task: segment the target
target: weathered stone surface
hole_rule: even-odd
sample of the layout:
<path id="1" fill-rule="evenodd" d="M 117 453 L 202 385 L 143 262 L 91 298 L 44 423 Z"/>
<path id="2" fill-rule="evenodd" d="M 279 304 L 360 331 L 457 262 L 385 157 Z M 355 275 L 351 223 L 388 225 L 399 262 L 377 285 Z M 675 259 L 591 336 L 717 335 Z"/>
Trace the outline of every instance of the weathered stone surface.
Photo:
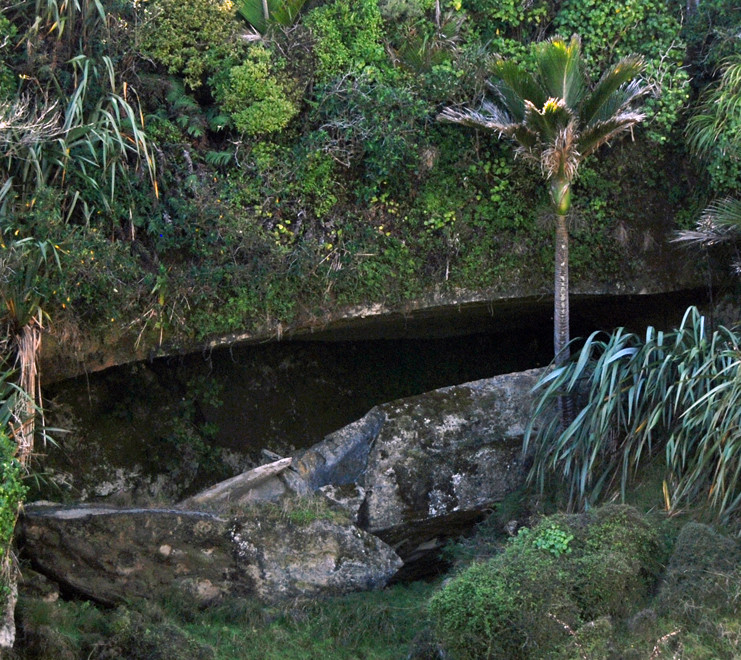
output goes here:
<path id="1" fill-rule="evenodd" d="M 97 508 L 84 506 L 70 507 L 29 507 L 20 523 L 20 540 L 24 553 L 41 573 L 53 579 L 65 588 L 102 603 L 111 604 L 138 597 L 150 598 L 176 591 L 184 592 L 198 602 L 210 602 L 227 593 L 259 598 L 271 602 L 282 598 L 344 593 L 360 589 L 384 586 L 401 564 L 401 560 L 385 543 L 325 509 L 314 519 L 299 523 L 276 514 L 276 505 L 261 511 L 258 505 L 235 520 L 195 511 Z"/>
<path id="2" fill-rule="evenodd" d="M 296 470 L 311 491 L 328 484 L 339 486 L 361 482 L 366 468 L 371 446 L 386 422 L 385 406 L 377 406 L 360 419 L 329 435 L 325 439 L 302 454 L 293 464 Z"/>
<path id="3" fill-rule="evenodd" d="M 252 594 L 269 601 L 279 598 L 342 592 L 385 584 L 401 565 L 400 556 L 407 564 L 422 562 L 452 537 L 466 530 L 485 510 L 523 484 L 521 443 L 531 403 L 531 390 L 543 371 L 532 370 L 450 387 L 375 407 L 365 417 L 332 434 L 311 449 L 227 480 L 182 503 L 180 509 L 137 509 L 29 507 L 21 527 L 25 551 L 40 571 L 71 589 L 102 602 L 114 602 L 175 587 L 188 592 L 198 601 L 209 601 L 226 592 Z M 312 494 L 337 506 L 299 513 L 300 525 L 292 517 L 291 500 Z M 208 507 L 212 513 L 191 511 L 192 507 Z"/>
<path id="4" fill-rule="evenodd" d="M 180 506 L 184 508 L 199 508 L 206 507 L 210 509 L 227 506 L 236 506 L 248 504 L 249 502 L 279 499 L 286 491 L 286 487 L 274 478 L 290 466 L 292 458 L 288 457 L 254 468 L 227 480 L 221 482 L 181 502 Z"/>
<path id="5" fill-rule="evenodd" d="M 531 404 L 531 390 L 543 370 L 531 370 L 444 389 L 383 406 L 387 420 L 372 445 L 362 483 L 368 493 L 364 505 L 364 527 L 376 534 L 395 537 L 408 526 L 438 519 L 449 524 L 457 517 L 469 518 L 471 512 L 480 512 L 522 485 L 524 476 L 521 454 L 522 440 Z M 402 556 L 412 549 L 402 548 Z"/>
<path id="6" fill-rule="evenodd" d="M 361 526 L 389 542 L 406 561 L 413 561 L 441 546 L 447 538 L 460 532 L 486 509 L 523 484 L 524 474 L 521 453 L 522 440 L 532 400 L 531 390 L 544 371 L 536 369 L 442 389 L 376 407 L 359 421 L 329 436 L 322 442 L 296 457 L 293 465 L 310 489 L 355 484 L 365 491 L 359 518 Z"/>
<path id="7" fill-rule="evenodd" d="M 327 519 L 315 520 L 306 525 L 296 526 L 287 521 L 271 521 L 267 527 L 259 518 L 236 521 L 231 531 L 240 578 L 263 600 L 269 602 L 292 597 L 337 594 L 383 587 L 402 565 L 402 561 L 391 548 L 376 537 L 361 530 L 353 525 L 342 525 Z"/>
<path id="8" fill-rule="evenodd" d="M 111 604 L 135 597 L 147 597 L 172 587 L 187 586 L 198 600 L 209 600 L 228 588 L 225 578 L 233 567 L 227 520 L 205 513 L 165 510 L 119 509 L 79 506 L 75 507 L 28 507 L 20 523 L 21 546 L 37 570 L 67 588 L 100 602 Z"/>

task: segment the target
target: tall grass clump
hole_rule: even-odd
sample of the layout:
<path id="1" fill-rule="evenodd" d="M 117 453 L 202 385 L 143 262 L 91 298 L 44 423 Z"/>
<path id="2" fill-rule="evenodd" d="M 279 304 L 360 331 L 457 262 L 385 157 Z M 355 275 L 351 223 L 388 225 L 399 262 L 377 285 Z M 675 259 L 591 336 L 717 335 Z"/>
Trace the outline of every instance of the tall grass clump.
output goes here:
<path id="1" fill-rule="evenodd" d="M 630 479 L 640 467 L 663 451 L 666 460 L 665 499 L 669 511 L 691 503 L 706 503 L 724 520 L 735 514 L 741 503 L 741 358 L 739 334 L 723 326 L 711 332 L 704 317 L 691 306 L 677 330 L 665 333 L 650 326 L 643 337 L 620 328 L 610 335 L 596 332 L 589 336 L 580 352 L 568 363 L 549 372 L 535 388 L 538 394 L 525 440 L 525 451 L 532 451 L 535 459 L 529 478 L 542 490 L 551 477 L 556 477 L 568 487 L 569 504 L 573 508 L 587 507 L 617 488 L 623 498 Z M 573 421 L 563 429 L 558 413 L 558 399 L 564 395 L 573 398 L 578 412 Z"/>

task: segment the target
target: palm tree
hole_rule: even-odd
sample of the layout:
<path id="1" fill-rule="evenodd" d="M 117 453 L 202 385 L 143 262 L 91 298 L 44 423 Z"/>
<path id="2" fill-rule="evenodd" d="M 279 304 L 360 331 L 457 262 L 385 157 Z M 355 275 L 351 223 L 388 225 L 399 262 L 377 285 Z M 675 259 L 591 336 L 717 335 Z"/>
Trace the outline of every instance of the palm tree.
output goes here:
<path id="1" fill-rule="evenodd" d="M 643 58 L 634 55 L 622 59 L 604 74 L 594 87 L 586 76 L 581 55 L 581 39 L 575 34 L 569 42 L 558 36 L 537 45 L 535 53 L 536 70 L 533 75 L 514 62 L 506 60 L 496 62 L 491 87 L 495 100 L 485 100 L 479 110 L 446 107 L 437 119 L 491 130 L 516 144 L 516 155 L 536 164 L 549 185 L 551 203 L 555 218 L 554 351 L 557 365 L 563 364 L 569 357 L 569 322 L 568 235 L 567 218 L 571 205 L 571 187 L 580 164 L 601 146 L 624 133 L 644 119 L 644 115 L 632 108 L 645 91 L 636 78 L 643 68 Z"/>

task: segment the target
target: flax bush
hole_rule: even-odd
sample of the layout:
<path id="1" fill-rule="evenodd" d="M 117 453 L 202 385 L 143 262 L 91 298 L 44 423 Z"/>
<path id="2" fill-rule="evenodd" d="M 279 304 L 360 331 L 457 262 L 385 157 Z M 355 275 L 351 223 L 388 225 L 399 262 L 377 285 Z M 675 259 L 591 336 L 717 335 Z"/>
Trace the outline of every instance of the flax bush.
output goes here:
<path id="1" fill-rule="evenodd" d="M 552 475 L 567 484 L 571 506 L 587 506 L 617 489 L 623 497 L 631 477 L 652 458 L 663 452 L 666 465 L 666 496 L 669 509 L 677 509 L 689 503 L 708 503 L 724 520 L 737 512 L 741 499 L 741 336 L 724 327 L 711 332 L 705 318 L 694 308 L 688 309 L 679 329 L 666 333 L 649 326 L 644 337 L 618 329 L 613 334 L 593 333 L 569 363 L 550 372 L 537 386 L 538 396 L 531 425 L 526 434 L 525 449 L 534 451 L 534 464 L 529 478 L 542 489 Z M 555 404 L 559 396 L 570 396 L 577 402 L 578 414 L 566 428 L 561 428 Z"/>

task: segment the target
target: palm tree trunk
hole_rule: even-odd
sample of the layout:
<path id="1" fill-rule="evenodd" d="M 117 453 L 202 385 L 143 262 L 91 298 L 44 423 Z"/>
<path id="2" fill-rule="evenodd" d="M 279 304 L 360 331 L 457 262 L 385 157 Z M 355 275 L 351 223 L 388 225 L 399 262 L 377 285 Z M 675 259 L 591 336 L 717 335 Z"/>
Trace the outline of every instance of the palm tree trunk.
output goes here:
<path id="1" fill-rule="evenodd" d="M 568 252 L 569 242 L 566 215 L 556 214 L 555 248 L 555 272 L 554 295 L 554 346 L 555 362 L 558 367 L 563 364 L 569 359 L 569 351 L 568 344 L 570 340 L 569 299 L 569 256 Z"/>
<path id="2" fill-rule="evenodd" d="M 557 367 L 566 363 L 570 356 L 569 344 L 570 338 L 569 297 L 569 268 L 568 245 L 569 241 L 566 215 L 556 214 L 554 309 L 554 343 L 555 363 Z M 573 396 L 567 395 L 561 395 L 558 401 L 561 429 L 563 431 L 571 424 L 575 417 Z"/>

